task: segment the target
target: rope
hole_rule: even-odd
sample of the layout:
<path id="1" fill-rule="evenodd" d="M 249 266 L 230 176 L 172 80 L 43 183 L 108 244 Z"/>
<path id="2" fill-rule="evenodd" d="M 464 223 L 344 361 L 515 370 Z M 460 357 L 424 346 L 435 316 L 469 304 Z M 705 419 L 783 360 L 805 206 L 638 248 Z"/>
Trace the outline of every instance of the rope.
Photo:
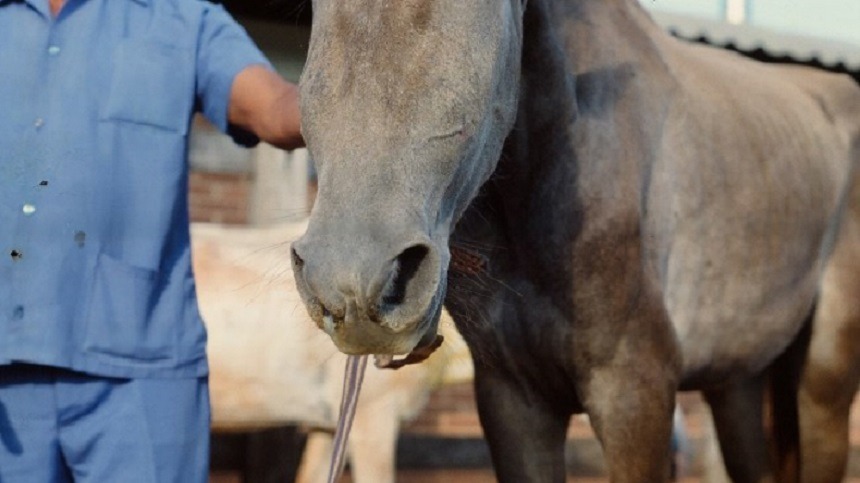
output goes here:
<path id="1" fill-rule="evenodd" d="M 352 425 L 363 379 L 368 360 L 368 355 L 356 356 L 351 354 L 347 359 L 345 371 L 339 418 L 334 439 L 332 456 L 329 470 L 328 483 L 336 483 L 342 474 L 345 464 L 345 452 L 350 430 Z"/>

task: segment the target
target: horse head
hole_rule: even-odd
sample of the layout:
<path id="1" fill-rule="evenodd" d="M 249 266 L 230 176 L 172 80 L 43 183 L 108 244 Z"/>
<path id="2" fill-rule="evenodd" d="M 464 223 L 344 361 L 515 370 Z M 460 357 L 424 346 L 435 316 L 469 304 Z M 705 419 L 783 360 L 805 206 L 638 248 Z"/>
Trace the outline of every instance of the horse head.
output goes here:
<path id="1" fill-rule="evenodd" d="M 314 321 L 328 333 L 341 351 L 352 354 L 403 354 L 433 341 L 444 295 L 450 254 L 447 242 L 455 224 L 494 169 L 516 115 L 521 54 L 523 0 L 353 0 L 346 2 L 315 0 L 309 55 L 300 84 L 303 133 L 318 171 L 319 191 L 306 234 L 294 243 L 292 254 L 298 289 Z"/>

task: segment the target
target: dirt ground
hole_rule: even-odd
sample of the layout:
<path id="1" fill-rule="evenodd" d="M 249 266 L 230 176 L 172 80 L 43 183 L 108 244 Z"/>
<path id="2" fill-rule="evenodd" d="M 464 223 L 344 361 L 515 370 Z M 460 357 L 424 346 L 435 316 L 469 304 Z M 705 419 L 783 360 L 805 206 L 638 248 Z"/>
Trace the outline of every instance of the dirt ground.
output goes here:
<path id="1" fill-rule="evenodd" d="M 496 483 L 492 470 L 487 469 L 469 470 L 450 469 L 451 470 L 411 470 L 399 471 L 397 479 L 397 483 L 456 483 L 460 482 L 477 483 Z M 244 483 L 238 475 L 225 473 L 214 473 L 210 478 L 210 483 Z M 568 477 L 568 483 L 609 483 L 607 478 L 592 478 Z M 699 483 L 700 479 L 681 479 L 679 483 Z M 353 483 L 347 474 L 341 479 L 340 483 Z M 849 483 L 860 483 L 860 478 L 858 480 Z"/>
<path id="2" fill-rule="evenodd" d="M 469 399 L 468 404 L 450 404 L 446 399 L 446 404 L 429 404 L 437 410 L 434 416 L 411 426 L 412 430 L 424 430 L 427 434 L 438 436 L 480 437 L 480 430 L 474 408 L 474 403 Z M 696 394 L 687 394 L 680 399 L 679 403 L 686 417 L 688 436 L 693 447 L 692 454 L 694 461 L 697 454 L 699 460 L 690 462 L 685 474 L 697 476 L 681 478 L 681 483 L 703 483 L 701 460 L 705 453 L 704 444 L 706 429 L 702 399 Z M 492 483 L 496 482 L 492 469 L 482 467 L 478 469 L 451 468 L 441 470 L 433 469 L 417 469 L 411 468 L 398 471 L 397 483 Z M 849 468 L 850 477 L 842 483 L 860 483 L 860 408 L 860 395 L 858 395 L 852 415 L 851 433 L 852 455 Z M 570 436 L 572 441 L 587 442 L 593 440 L 593 435 L 585 422 L 576 420 L 571 428 Z M 211 475 L 210 483 L 258 483 L 256 482 L 243 482 L 239 474 L 222 471 Z M 598 475 L 602 473 L 592 471 L 568 477 L 568 483 L 609 483 L 606 477 L 586 477 L 581 475 Z M 576 446 L 576 451 L 583 456 L 582 460 L 591 461 L 589 449 L 593 450 L 597 447 L 596 442 L 591 449 L 588 444 L 580 444 Z M 457 402 L 463 394 L 448 394 L 450 400 Z M 339 483 L 352 483 L 347 474 Z"/>
<path id="3" fill-rule="evenodd" d="M 469 470 L 449 469 L 451 470 L 407 470 L 398 472 L 397 483 L 496 483 L 492 470 L 487 469 Z M 214 473 L 210 478 L 210 483 L 244 483 L 238 475 L 225 473 Z M 608 478 L 594 478 L 568 477 L 568 483 L 609 483 Z M 701 478 L 684 478 L 678 483 L 702 483 Z M 844 483 L 860 483 L 860 478 L 850 478 Z M 352 483 L 346 474 L 340 483 Z"/>

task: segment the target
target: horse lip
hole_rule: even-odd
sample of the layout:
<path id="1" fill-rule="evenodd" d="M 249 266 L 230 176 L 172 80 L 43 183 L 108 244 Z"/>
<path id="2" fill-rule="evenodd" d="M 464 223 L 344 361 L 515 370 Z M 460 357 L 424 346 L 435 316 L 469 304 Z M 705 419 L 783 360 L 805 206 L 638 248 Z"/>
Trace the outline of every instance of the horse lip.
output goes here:
<path id="1" fill-rule="evenodd" d="M 418 317 L 389 320 L 375 318 L 359 310 L 347 310 L 343 318 L 322 308 L 320 316 L 316 319 L 318 327 L 330 337 L 340 352 L 353 355 L 374 354 L 384 362 L 392 359 L 397 355 L 404 355 L 411 360 L 418 358 L 425 359 L 432 351 L 427 352 L 427 348 L 436 343 L 436 334 L 442 310 L 442 304 L 446 291 L 447 281 L 444 270 L 436 283 L 428 304 Z M 420 357 L 425 351 L 427 355 Z"/>
<path id="2" fill-rule="evenodd" d="M 374 354 L 374 364 L 379 368 L 394 369 L 398 369 L 405 366 L 419 363 L 430 357 L 442 344 L 444 340 L 443 336 L 438 334 L 438 324 L 441 316 L 442 302 L 445 289 L 444 283 L 439 289 L 434 297 L 434 303 L 428 310 L 422 322 L 418 325 L 417 330 L 423 330 L 424 334 L 413 349 L 403 358 L 397 359 L 392 354 Z"/>
<path id="3" fill-rule="evenodd" d="M 444 337 L 433 332 L 431 341 L 427 344 L 423 344 L 424 338 L 407 356 L 396 360 L 391 354 L 374 355 L 375 362 L 374 363 L 377 368 L 386 369 L 398 369 L 405 366 L 420 363 L 428 358 L 441 346 L 444 341 Z M 428 335 L 432 334 L 428 331 Z"/>
<path id="4" fill-rule="evenodd" d="M 410 322 L 406 321 L 394 328 L 387 324 L 375 322 L 370 318 L 359 316 L 340 319 L 336 315 L 324 312 L 318 322 L 318 327 L 330 337 L 341 352 L 355 355 L 368 354 L 408 354 L 414 351 L 419 347 L 428 343 L 428 334 L 435 335 L 441 313 L 441 297 L 435 294 L 430 305 L 423 313 L 421 317 Z"/>

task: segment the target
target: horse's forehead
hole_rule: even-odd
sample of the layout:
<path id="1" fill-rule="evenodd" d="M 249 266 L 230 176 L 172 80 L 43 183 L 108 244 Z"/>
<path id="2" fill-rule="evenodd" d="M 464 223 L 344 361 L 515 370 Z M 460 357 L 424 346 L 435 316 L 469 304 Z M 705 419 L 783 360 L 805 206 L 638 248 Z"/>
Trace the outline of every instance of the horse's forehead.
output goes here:
<path id="1" fill-rule="evenodd" d="M 317 0 L 323 5 L 315 7 L 315 15 L 326 21 L 331 20 L 327 35 L 342 36 L 351 36 L 357 32 L 382 40 L 395 36 L 427 32 L 443 32 L 449 35 L 478 35 L 478 32 L 470 32 L 463 29 L 471 22 L 494 22 L 493 18 L 479 13 L 486 13 L 488 8 L 499 8 L 499 0 L 414 0 L 351 0 L 347 2 L 331 0 Z M 502 0 L 502 4 L 510 0 Z"/>
<path id="2" fill-rule="evenodd" d="M 516 17 L 510 7 L 521 0 L 352 0 L 348 1 L 317 0 L 309 55 L 302 79 L 303 128 L 307 138 L 314 139 L 316 134 L 334 129 L 341 133 L 336 144 L 340 150 L 346 135 L 352 144 L 367 144 L 360 139 L 373 131 L 376 149 L 388 149 L 388 144 L 378 142 L 381 137 L 397 143 L 404 138 L 415 139 L 446 135 L 480 123 L 487 113 L 493 97 L 499 90 L 513 91 L 514 68 L 496 68 L 501 62 L 510 67 L 517 60 L 515 26 Z M 311 142 L 320 158 L 324 146 L 335 146 L 334 138 L 321 135 L 327 141 Z M 509 98 L 499 102 L 509 105 Z"/>
<path id="3" fill-rule="evenodd" d="M 520 0 L 358 0 L 348 1 L 320 0 L 315 6 L 314 35 L 303 81 L 304 88 L 317 92 L 320 88 L 327 94 L 314 102 L 329 102 L 355 93 L 355 86 L 362 85 L 361 96 L 366 97 L 375 88 L 387 97 L 407 95 L 412 98 L 445 94 L 459 87 L 471 90 L 474 70 L 491 71 L 501 44 L 514 37 L 506 34 L 511 27 L 507 21 L 514 18 L 506 13 L 506 3 Z"/>

